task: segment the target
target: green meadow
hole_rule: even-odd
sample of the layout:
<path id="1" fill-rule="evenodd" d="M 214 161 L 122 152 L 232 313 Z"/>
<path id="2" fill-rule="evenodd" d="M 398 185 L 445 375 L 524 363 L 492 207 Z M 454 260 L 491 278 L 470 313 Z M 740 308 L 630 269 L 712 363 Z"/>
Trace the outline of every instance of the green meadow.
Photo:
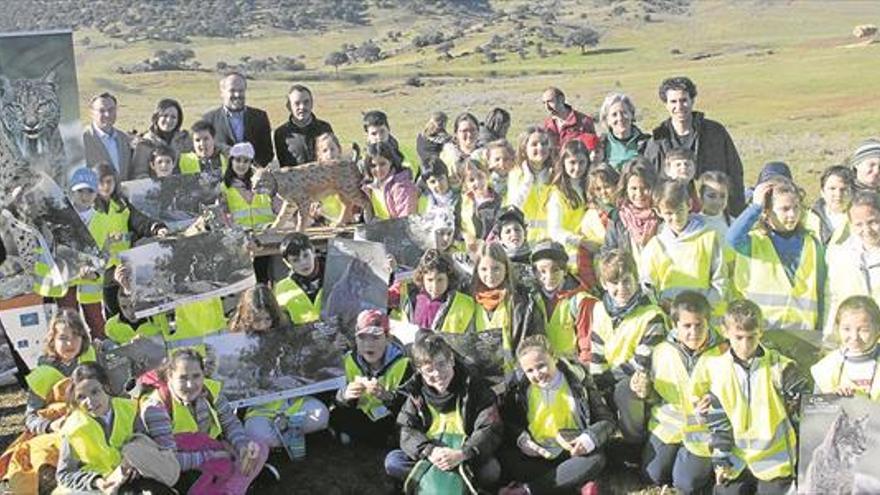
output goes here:
<path id="1" fill-rule="evenodd" d="M 857 41 L 851 34 L 854 25 L 877 22 L 876 1 L 790 1 L 697 2 L 688 16 L 653 16 L 657 21 L 629 24 L 621 22 L 604 25 L 602 42 L 583 56 L 578 49 L 544 42 L 545 49 L 563 52 L 543 59 L 530 50 L 526 58 L 503 52 L 498 63 L 488 64 L 472 50 L 496 33 L 508 33 L 516 27 L 505 21 L 483 29 L 468 29 L 451 50 L 452 60 L 441 60 L 432 46 L 419 51 L 409 43 L 413 35 L 431 30 L 454 29 L 454 20 L 418 17 L 387 10 L 371 11 L 372 25 L 305 34 L 263 32 L 257 37 L 232 40 L 196 37 L 190 45 L 203 67 L 212 68 L 219 61 L 235 62 L 241 57 L 302 56 L 307 69 L 301 72 L 261 74 L 249 84 L 248 104 L 267 109 L 274 126 L 284 121 L 286 88 L 293 82 L 302 81 L 315 91 L 317 115 L 331 122 L 344 143 L 361 139 L 360 112 L 380 108 L 389 114 L 393 131 L 407 151 L 414 148 L 414 140 L 431 110 L 443 110 L 452 116 L 467 109 L 482 118 L 494 105 L 509 109 L 514 116 L 512 138 L 517 130 L 544 117 L 539 94 L 548 85 L 560 86 L 576 108 L 595 113 L 606 93 L 613 90 L 629 93 L 637 103 L 639 125 L 647 132 L 666 116 L 655 90 L 665 76 L 688 74 L 698 85 L 697 109 L 724 123 L 734 137 L 746 167 L 746 181 L 751 183 L 764 161 L 779 159 L 787 161 L 808 191 L 815 191 L 817 174 L 823 167 L 842 161 L 859 140 L 878 133 L 880 98 L 877 82 L 880 78 L 880 44 L 848 48 Z M 170 43 L 140 42 L 127 45 L 94 32 L 78 32 L 76 48 L 83 116 L 89 95 L 101 90 L 115 91 L 120 100 L 119 124 L 126 129 L 145 129 L 154 103 L 162 97 L 175 97 L 183 103 L 186 125 L 219 102 L 215 72 L 168 72 L 122 75 L 115 73 L 115 67 L 147 58 L 157 49 L 176 47 Z M 392 57 L 372 64 L 362 63 L 340 67 L 338 79 L 333 68 L 322 64 L 326 54 L 346 43 L 358 43 L 374 38 L 385 51 L 397 52 Z M 396 44 L 383 39 L 387 31 L 402 31 L 404 37 Z M 420 77 L 421 88 L 404 84 L 412 76 Z M 584 22 L 577 14 L 564 21 Z M 80 41 L 87 35 L 91 41 L 86 47 Z M 578 7 L 567 4 L 571 15 Z"/>

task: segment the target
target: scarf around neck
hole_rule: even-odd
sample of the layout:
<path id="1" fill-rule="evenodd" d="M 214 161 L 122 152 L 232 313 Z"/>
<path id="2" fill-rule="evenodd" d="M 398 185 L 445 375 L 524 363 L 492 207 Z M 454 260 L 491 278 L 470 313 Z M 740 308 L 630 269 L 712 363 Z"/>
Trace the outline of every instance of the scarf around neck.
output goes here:
<path id="1" fill-rule="evenodd" d="M 493 311 L 500 305 L 507 295 L 507 289 L 485 289 L 476 293 L 475 298 L 476 302 L 482 306 L 487 311 Z"/>
<path id="2" fill-rule="evenodd" d="M 630 236 L 636 243 L 639 247 L 644 247 L 651 238 L 656 234 L 660 219 L 651 208 L 636 209 L 629 201 L 625 201 L 619 208 L 619 215 Z"/>

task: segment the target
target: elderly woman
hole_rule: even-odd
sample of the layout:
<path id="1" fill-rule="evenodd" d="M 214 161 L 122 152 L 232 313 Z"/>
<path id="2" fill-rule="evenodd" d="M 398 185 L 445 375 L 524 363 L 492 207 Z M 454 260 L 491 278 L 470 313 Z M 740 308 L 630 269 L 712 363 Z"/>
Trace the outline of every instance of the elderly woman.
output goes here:
<path id="1" fill-rule="evenodd" d="M 466 161 L 470 158 L 477 148 L 478 144 L 479 122 L 473 114 L 465 112 L 458 115 L 454 121 L 453 128 L 453 139 L 445 144 L 439 156 L 446 165 L 449 171 L 449 181 L 452 186 L 458 188 L 461 183 L 463 168 Z"/>
<path id="2" fill-rule="evenodd" d="M 133 174 L 134 178 L 143 178 L 148 176 L 151 151 L 160 145 L 166 145 L 175 151 L 175 163 L 181 153 L 193 151 L 192 141 L 187 131 L 181 128 L 183 120 L 183 113 L 180 105 L 175 99 L 162 99 L 158 103 L 151 117 L 150 129 L 133 142 L 134 152 L 132 160 Z"/>
<path id="3" fill-rule="evenodd" d="M 607 163 L 619 172 L 623 164 L 642 154 L 650 136 L 644 133 L 634 124 L 635 118 L 635 107 L 630 97 L 622 93 L 612 92 L 605 97 L 600 109 L 600 124 L 603 130 L 599 155 L 600 160 Z"/>

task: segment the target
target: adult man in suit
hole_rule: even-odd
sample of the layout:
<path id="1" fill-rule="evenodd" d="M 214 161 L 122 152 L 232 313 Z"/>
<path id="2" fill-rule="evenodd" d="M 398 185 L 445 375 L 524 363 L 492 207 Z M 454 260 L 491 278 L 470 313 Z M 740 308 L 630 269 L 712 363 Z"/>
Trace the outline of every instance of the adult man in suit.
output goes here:
<path id="1" fill-rule="evenodd" d="M 90 105 L 91 125 L 83 132 L 83 140 L 86 163 L 91 169 L 103 162 L 109 163 L 116 169 L 120 181 L 124 181 L 139 178 L 131 165 L 132 149 L 130 137 L 124 132 L 114 127 L 117 116 L 117 100 L 114 95 L 105 92 L 91 98 Z"/>
<path id="2" fill-rule="evenodd" d="M 273 160 L 274 154 L 271 135 L 272 131 L 268 117 L 265 111 L 245 105 L 247 83 L 245 77 L 238 73 L 230 73 L 220 80 L 220 89 L 223 105 L 205 114 L 203 120 L 211 123 L 216 130 L 215 140 L 217 147 L 226 154 L 231 146 L 240 142 L 250 142 L 255 148 L 255 162 L 260 166 L 265 166 Z"/>

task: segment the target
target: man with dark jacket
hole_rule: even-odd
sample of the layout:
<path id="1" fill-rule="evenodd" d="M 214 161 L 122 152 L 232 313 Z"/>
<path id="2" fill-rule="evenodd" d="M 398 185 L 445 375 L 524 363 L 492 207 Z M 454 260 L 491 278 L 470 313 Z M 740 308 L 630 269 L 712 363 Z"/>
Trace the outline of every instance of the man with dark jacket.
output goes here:
<path id="1" fill-rule="evenodd" d="M 245 105 L 247 84 L 245 77 L 238 73 L 231 73 L 220 80 L 220 88 L 223 104 L 219 107 L 206 113 L 202 119 L 214 125 L 216 146 L 224 153 L 228 153 L 229 148 L 235 144 L 242 142 L 250 142 L 255 148 L 255 162 L 260 166 L 265 166 L 273 160 L 274 156 L 272 145 L 271 127 L 266 111 Z"/>
<path id="2" fill-rule="evenodd" d="M 277 158 L 281 167 L 292 167 L 300 164 L 312 162 L 317 159 L 315 146 L 317 137 L 323 134 L 333 132 L 332 126 L 328 122 L 318 119 L 313 112 L 314 99 L 311 90 L 304 85 L 294 84 L 289 91 L 286 106 L 290 113 L 288 121 L 274 131 L 274 140 Z"/>
<path id="3" fill-rule="evenodd" d="M 658 173 L 662 173 L 665 157 L 670 150 L 677 148 L 685 148 L 694 152 L 697 164 L 696 177 L 707 171 L 714 170 L 724 172 L 730 179 L 728 213 L 733 216 L 738 216 L 745 206 L 742 164 L 734 142 L 722 124 L 705 118 L 703 113 L 693 111 L 694 100 L 697 95 L 697 90 L 693 82 L 687 77 L 675 77 L 664 80 L 660 85 L 659 94 L 660 99 L 665 105 L 670 117 L 653 130 L 651 138 L 646 147 L 644 155 L 655 167 Z"/>
<path id="4" fill-rule="evenodd" d="M 495 394 L 485 380 L 468 372 L 464 365 L 456 359 L 453 350 L 439 334 L 430 333 L 416 339 L 411 353 L 418 373 L 399 389 L 407 397 L 396 422 L 401 427 L 400 448 L 389 453 L 385 461 L 386 473 L 399 480 L 405 479 L 420 460 L 436 475 L 456 476 L 460 465 L 464 464 L 474 473 L 477 483 L 484 487 L 494 485 L 500 475 L 500 466 L 494 455 L 502 440 L 502 427 Z"/>

